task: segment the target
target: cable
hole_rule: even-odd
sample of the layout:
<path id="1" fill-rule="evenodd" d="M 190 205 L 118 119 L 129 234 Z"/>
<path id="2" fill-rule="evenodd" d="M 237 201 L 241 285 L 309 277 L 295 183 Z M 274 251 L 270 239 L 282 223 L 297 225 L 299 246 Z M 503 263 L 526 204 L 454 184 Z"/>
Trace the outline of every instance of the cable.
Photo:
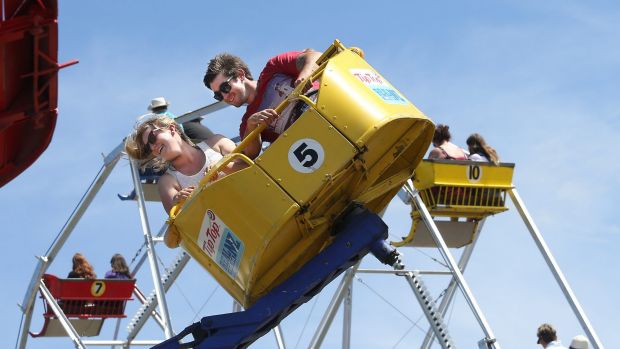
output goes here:
<path id="1" fill-rule="evenodd" d="M 187 304 L 196 315 L 196 311 L 189 299 L 184 292 L 179 284 L 175 282 L 173 285 L 177 288 L 179 292 L 183 297 Z M 157 254 L 157 259 L 161 265 L 164 269 L 164 273 L 168 274 L 168 269 L 163 262 L 160 256 L 158 255 Z"/>
<path id="2" fill-rule="evenodd" d="M 191 321 L 192 323 L 197 318 L 199 313 L 202 312 L 202 311 L 206 305 L 210 300 L 218 289 L 219 289 L 219 285 L 217 283 L 215 287 L 209 296 L 205 301 L 198 311 L 195 314 Z"/>
<path id="3" fill-rule="evenodd" d="M 448 267 L 445 263 L 426 253 L 421 249 L 417 247 L 414 247 L 414 249 L 428 257 L 430 259 L 436 262 L 444 267 L 448 269 Z"/>
<path id="4" fill-rule="evenodd" d="M 416 324 L 419 322 L 421 318 L 421 316 L 418 320 L 414 321 L 410 318 L 394 305 L 390 302 L 384 297 L 367 284 L 360 278 L 357 276 L 355 276 L 356 279 L 365 286 L 372 292 L 381 299 L 387 304 L 389 305 L 400 314 L 409 321 L 416 327 L 420 330 L 424 332 L 426 330 Z"/>
<path id="5" fill-rule="evenodd" d="M 84 198 L 88 195 L 105 167 L 105 165 L 100 168 L 100 169 L 96 176 L 90 184 L 88 188 L 81 198 L 78 203 L 73 210 L 69 218 L 65 223 L 52 242 L 52 243 L 44 255 L 48 256 L 53 246 L 55 245 L 62 233 L 65 229 L 74 216 L 76 212 L 83 202 Z"/>
<path id="6" fill-rule="evenodd" d="M 301 332 L 298 338 L 295 346 L 294 349 L 298 349 L 297 348 L 308 324 L 311 316 L 314 310 L 317 303 L 319 297 L 321 293 L 318 294 L 318 295 L 313 298 L 315 298 L 309 314 L 305 322 Z"/>

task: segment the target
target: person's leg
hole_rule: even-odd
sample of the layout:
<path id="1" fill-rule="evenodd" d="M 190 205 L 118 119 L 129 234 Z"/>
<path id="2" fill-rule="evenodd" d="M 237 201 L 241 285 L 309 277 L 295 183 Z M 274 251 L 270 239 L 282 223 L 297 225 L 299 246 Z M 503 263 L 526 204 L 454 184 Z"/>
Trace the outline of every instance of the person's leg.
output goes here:
<path id="1" fill-rule="evenodd" d="M 185 133 L 192 141 L 196 142 L 200 142 L 205 140 L 210 137 L 214 134 L 209 128 L 205 126 L 200 123 L 200 118 L 195 120 L 189 121 L 182 124 Z"/>

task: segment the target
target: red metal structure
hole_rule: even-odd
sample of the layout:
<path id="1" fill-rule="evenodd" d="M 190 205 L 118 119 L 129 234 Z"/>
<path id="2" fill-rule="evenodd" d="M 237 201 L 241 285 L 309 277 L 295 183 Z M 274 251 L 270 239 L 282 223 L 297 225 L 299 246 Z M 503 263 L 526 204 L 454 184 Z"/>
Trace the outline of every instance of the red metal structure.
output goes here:
<path id="1" fill-rule="evenodd" d="M 57 0 L 2 0 L 3 8 L 0 19 L 0 187 L 5 185 L 31 165 L 42 153 L 50 143 L 56 123 L 57 113 L 57 73 L 59 69 L 77 63 L 76 59 L 61 65 L 57 63 L 58 43 Z"/>
<path id="2" fill-rule="evenodd" d="M 44 274 L 43 282 L 64 314 L 84 337 L 98 335 L 104 320 L 108 318 L 125 318 L 125 303 L 131 299 L 135 286 L 135 280 L 101 279 L 62 279 L 50 274 Z M 44 306 L 44 316 L 45 320 L 43 328 L 39 333 L 30 333 L 33 337 L 46 336 L 67 336 L 58 323 L 58 317 L 46 298 L 42 295 Z"/>

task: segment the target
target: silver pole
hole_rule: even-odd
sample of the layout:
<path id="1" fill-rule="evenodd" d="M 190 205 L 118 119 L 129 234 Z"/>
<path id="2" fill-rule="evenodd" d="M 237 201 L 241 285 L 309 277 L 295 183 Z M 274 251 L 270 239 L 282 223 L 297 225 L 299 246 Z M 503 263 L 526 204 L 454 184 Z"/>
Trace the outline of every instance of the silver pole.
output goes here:
<path id="1" fill-rule="evenodd" d="M 469 261 L 482 230 L 484 224 L 487 218 L 485 218 L 478 222 L 472 243 L 466 246 L 460 258 L 458 265 L 463 274 Z M 444 319 L 448 308 L 452 301 L 456 290 L 456 282 L 454 278 L 452 278 L 446 291 L 446 293 L 440 303 L 438 310 Z M 435 337 L 432 328 L 429 329 L 420 349 L 429 349 Z"/>
<path id="2" fill-rule="evenodd" d="M 463 294 L 466 301 L 472 310 L 485 335 L 485 340 L 488 347 L 499 349 L 500 347 L 489 325 L 463 276 L 451 254 L 436 225 L 420 197 L 417 191 L 413 194 L 413 201 L 420 212 L 421 216 L 438 248 L 449 268 L 453 274 L 459 287 Z"/>
<path id="3" fill-rule="evenodd" d="M 351 339 L 352 313 L 352 297 L 353 287 L 351 281 L 346 286 L 344 298 L 343 317 L 343 328 L 342 349 L 350 349 Z"/>
<path id="4" fill-rule="evenodd" d="M 148 221 L 143 193 L 139 176 L 137 163 L 132 160 L 130 164 L 134 186 L 136 191 L 137 200 L 142 228 L 146 244 L 149 262 L 151 266 L 151 273 L 161 316 L 164 322 L 164 330 L 166 339 L 170 338 L 173 336 L 170 319 L 159 269 L 157 262 L 156 255 Z"/>
<path id="5" fill-rule="evenodd" d="M 116 322 L 115 329 L 113 337 L 113 340 L 117 340 L 118 338 L 118 334 L 120 329 L 121 319 L 122 318 L 118 318 Z M 117 346 L 113 344 L 111 347 L 111 349 L 115 349 L 116 347 Z"/>
<path id="6" fill-rule="evenodd" d="M 587 316 L 582 308 L 564 276 L 551 252 L 525 206 L 525 205 L 514 187 L 509 192 L 511 198 L 528 229 L 530 233 L 562 291 L 564 295 L 578 319 L 582 328 L 586 333 L 595 349 L 605 349 L 598 336 L 594 330 Z"/>
<path id="7" fill-rule="evenodd" d="M 399 270 L 393 270 L 371 269 L 358 269 L 355 274 L 391 274 L 401 276 L 407 273 L 412 273 L 414 272 L 420 275 L 452 275 L 452 273 L 448 271 L 432 270 L 411 270 L 407 269 Z"/>
<path id="8" fill-rule="evenodd" d="M 239 312 L 243 310 L 243 309 L 240 303 L 239 303 L 235 300 L 233 300 L 233 312 Z"/>
<path id="9" fill-rule="evenodd" d="M 138 333 L 144 325 L 150 316 L 156 316 L 155 318 L 159 317 L 158 323 L 163 330 L 164 328 L 164 323 L 161 315 L 157 314 L 155 309 L 158 305 L 158 298 L 152 298 L 149 296 L 146 303 L 143 304 L 142 308 L 137 311 L 127 328 L 129 332 L 127 340 L 132 342 Z M 171 270 L 165 279 L 163 286 L 164 292 L 168 291 L 190 259 L 190 257 L 186 252 L 181 252 L 177 257 L 177 263 L 170 268 Z"/>
<path id="10" fill-rule="evenodd" d="M 130 341 L 122 340 L 83 340 L 84 345 L 91 346 L 107 346 L 111 345 L 116 346 L 121 346 L 124 348 L 128 348 L 131 346 L 147 346 L 151 347 L 161 343 L 164 340 L 134 340 Z"/>
<path id="11" fill-rule="evenodd" d="M 275 327 L 274 327 L 273 331 L 275 336 L 276 341 L 279 349 L 286 349 L 285 343 L 281 329 L 279 325 Z"/>
<path id="12" fill-rule="evenodd" d="M 225 108 L 229 105 L 224 102 L 216 102 L 211 104 L 193 111 L 184 114 L 175 118 L 175 121 L 179 124 L 185 123 L 185 122 L 197 119 L 198 118 L 207 114 L 213 113 Z"/>
<path id="13" fill-rule="evenodd" d="M 339 285 L 314 335 L 309 346 L 309 349 L 315 349 L 320 347 L 338 309 L 343 299 L 347 284 L 351 283 L 360 262 L 357 263 L 357 264 L 347 270 L 343 276 Z"/>
<path id="14" fill-rule="evenodd" d="M 40 289 L 43 296 L 46 300 L 49 307 L 51 307 L 55 315 L 56 315 L 67 334 L 71 339 L 74 343 L 77 349 L 84 349 L 85 347 L 79 335 L 66 316 L 54 298 L 51 293 L 42 280 L 40 282 Z"/>
<path id="15" fill-rule="evenodd" d="M 104 163 L 97 176 L 91 184 L 65 224 L 57 237 L 49 248 L 45 256 L 39 257 L 40 261 L 36 268 L 30 283 L 30 285 L 20 306 L 25 316 L 24 322 L 20 336 L 20 341 L 19 348 L 24 349 L 28 339 L 28 332 L 30 328 L 34 303 L 39 283 L 47 269 L 48 265 L 53 261 L 83 215 L 86 210 L 92 202 L 118 161 L 122 153 L 122 148 L 119 144 L 104 160 Z"/>

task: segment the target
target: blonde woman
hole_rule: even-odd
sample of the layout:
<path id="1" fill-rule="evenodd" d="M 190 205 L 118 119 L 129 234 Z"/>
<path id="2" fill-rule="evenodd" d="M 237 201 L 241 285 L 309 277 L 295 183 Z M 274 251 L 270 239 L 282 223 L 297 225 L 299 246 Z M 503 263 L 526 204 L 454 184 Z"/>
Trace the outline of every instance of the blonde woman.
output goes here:
<path id="1" fill-rule="evenodd" d="M 139 160 L 145 163 L 151 161 L 155 170 L 167 169 L 166 173 L 159 178 L 158 185 L 159 192 L 165 211 L 169 212 L 175 204 L 189 196 L 209 168 L 217 163 L 223 156 L 228 154 L 235 148 L 235 144 L 229 139 L 217 134 L 196 145 L 186 136 L 174 120 L 164 115 L 154 115 L 138 124 L 133 133 L 125 140 L 125 150 L 129 157 Z M 242 161 L 233 161 L 221 170 L 220 176 L 234 172 L 246 166 Z"/>

